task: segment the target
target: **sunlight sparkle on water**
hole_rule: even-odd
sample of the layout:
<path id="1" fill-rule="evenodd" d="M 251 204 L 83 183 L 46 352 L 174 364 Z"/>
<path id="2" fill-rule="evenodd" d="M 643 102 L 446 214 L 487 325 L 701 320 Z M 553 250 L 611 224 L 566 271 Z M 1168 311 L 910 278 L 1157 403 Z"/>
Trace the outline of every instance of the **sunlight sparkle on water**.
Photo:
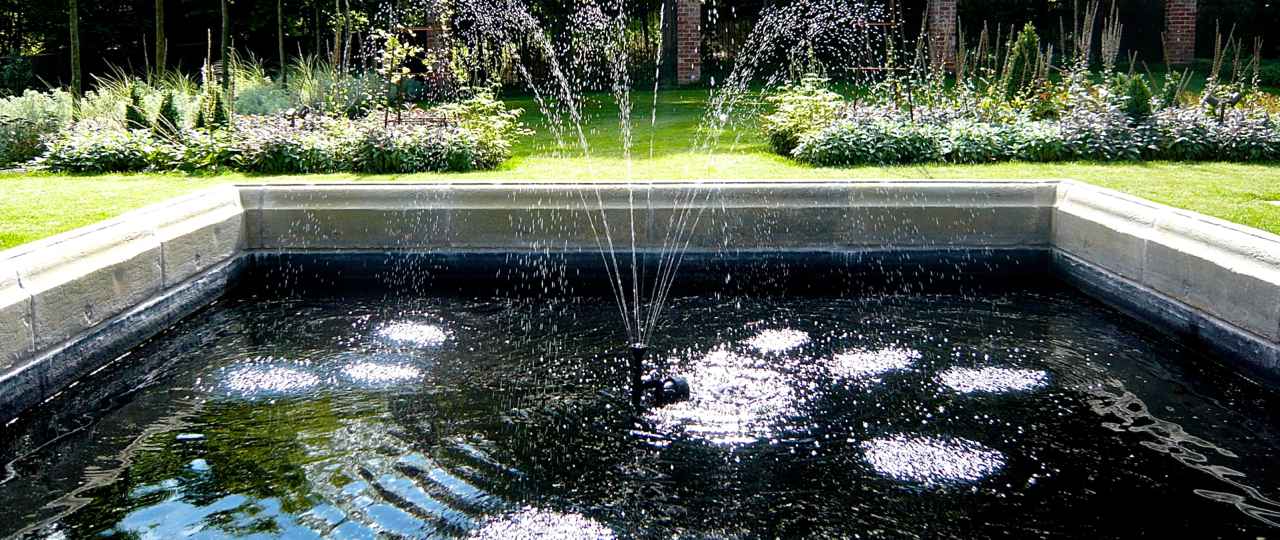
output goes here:
<path id="1" fill-rule="evenodd" d="M 233 371 L 226 377 L 226 385 L 233 391 L 246 394 L 265 393 L 278 393 L 299 392 L 312 388 L 320 383 L 320 379 L 316 376 L 296 369 L 274 366 L 255 366 L 239 368 Z"/>
<path id="2" fill-rule="evenodd" d="M 379 335 L 389 340 L 400 344 L 416 346 L 438 346 L 448 339 L 449 333 L 438 325 L 418 322 L 397 322 L 388 324 L 378 330 Z"/>
<path id="3" fill-rule="evenodd" d="M 879 473 L 894 479 L 932 485 L 937 485 L 952 482 L 973 482 L 997 471 L 1005 466 L 1005 456 L 999 452 L 967 439 L 896 435 L 891 437 L 874 439 L 863 444 L 866 459 Z"/>
<path id="4" fill-rule="evenodd" d="M 921 358 L 921 353 L 915 350 L 897 347 L 889 347 L 884 349 L 874 350 L 858 350 L 837 354 L 829 364 L 831 373 L 837 377 L 852 379 L 857 379 L 873 377 L 885 374 L 892 371 L 903 370 L 910 368 L 914 362 Z"/>
<path id="5" fill-rule="evenodd" d="M 551 538 L 573 540 L 600 540 L 616 538 L 613 531 L 596 521 L 577 514 L 569 514 L 532 508 L 526 508 L 515 513 L 499 517 L 486 523 L 469 534 L 468 538 L 481 539 Z"/>
<path id="6" fill-rule="evenodd" d="M 422 374 L 420 369 L 410 366 L 377 363 L 373 362 L 361 362 L 345 366 L 342 371 L 345 375 L 353 380 L 365 383 L 388 383 L 401 382 L 419 378 Z"/>
<path id="7" fill-rule="evenodd" d="M 769 329 L 763 331 L 746 341 L 747 345 L 763 353 L 778 353 L 799 347 L 809 342 L 810 338 L 808 334 L 802 331 L 791 329 Z"/>
<path id="8" fill-rule="evenodd" d="M 681 429 L 689 435 L 718 444 L 744 444 L 768 437 L 772 431 L 770 423 L 774 419 L 794 412 L 796 397 L 788 376 L 774 369 L 769 369 L 766 363 L 722 349 L 709 353 L 694 365 L 686 375 L 691 383 L 691 400 L 652 410 L 650 414 L 658 425 L 671 429 Z"/>
<path id="9" fill-rule="evenodd" d="M 1024 391 L 1040 388 L 1047 384 L 1048 376 L 1047 372 L 1036 370 L 997 368 L 952 368 L 942 373 L 938 378 L 941 383 L 955 391 L 963 393 Z"/>

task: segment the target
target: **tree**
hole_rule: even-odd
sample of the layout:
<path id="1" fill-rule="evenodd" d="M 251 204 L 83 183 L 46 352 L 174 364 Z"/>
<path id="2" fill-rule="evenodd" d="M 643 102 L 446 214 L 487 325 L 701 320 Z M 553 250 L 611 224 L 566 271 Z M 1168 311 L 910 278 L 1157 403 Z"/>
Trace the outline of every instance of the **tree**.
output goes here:
<path id="1" fill-rule="evenodd" d="M 221 0 L 221 72 L 221 81 L 222 91 L 229 94 L 231 86 L 231 37 L 230 0 Z"/>
<path id="2" fill-rule="evenodd" d="M 73 108 L 78 106 L 80 96 L 82 91 L 79 22 L 78 0 L 68 0 L 69 23 L 71 54 L 71 90 L 73 102 Z"/>
<path id="3" fill-rule="evenodd" d="M 285 53 L 284 34 L 284 29 L 283 0 L 277 0 L 277 26 L 278 48 L 280 67 L 280 79 L 282 83 L 287 82 L 287 66 Z"/>
<path id="4" fill-rule="evenodd" d="M 167 47 L 165 29 L 164 0 L 155 0 L 155 59 L 157 68 L 162 71 L 166 65 Z"/>

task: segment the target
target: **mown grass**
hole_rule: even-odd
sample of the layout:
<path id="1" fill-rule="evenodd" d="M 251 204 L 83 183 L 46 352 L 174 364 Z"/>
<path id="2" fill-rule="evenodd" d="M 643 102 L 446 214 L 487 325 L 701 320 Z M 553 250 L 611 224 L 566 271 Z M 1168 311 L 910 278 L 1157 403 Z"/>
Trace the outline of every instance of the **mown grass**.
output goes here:
<path id="1" fill-rule="evenodd" d="M 1077 179 L 1280 234 L 1280 207 L 1267 202 L 1280 200 L 1280 167 L 1272 164 L 1185 163 L 1011 163 L 963 166 L 813 168 L 770 153 L 752 126 L 727 130 L 709 150 L 698 130 L 705 108 L 706 90 L 661 91 L 656 125 L 650 126 L 653 93 L 641 92 L 634 95 L 632 160 L 627 160 L 621 142 L 617 109 L 607 95 L 592 95 L 583 126 L 590 153 L 585 156 L 572 132 L 559 145 L 531 99 L 511 99 L 511 105 L 526 108 L 526 123 L 538 132 L 515 146 L 513 158 L 498 170 L 461 174 L 272 176 L 148 174 L 87 176 L 0 174 L 0 248 L 7 248 L 82 226 L 161 200 L 209 186 L 232 183 L 519 181 L 578 181 L 621 182 L 631 180 L 763 179 L 782 180 L 863 179 Z"/>

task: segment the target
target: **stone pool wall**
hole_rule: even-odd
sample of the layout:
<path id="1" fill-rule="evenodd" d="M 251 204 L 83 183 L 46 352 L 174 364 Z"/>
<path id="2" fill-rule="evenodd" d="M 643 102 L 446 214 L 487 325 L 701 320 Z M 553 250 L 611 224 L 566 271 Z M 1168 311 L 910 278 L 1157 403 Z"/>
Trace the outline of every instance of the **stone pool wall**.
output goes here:
<path id="1" fill-rule="evenodd" d="M 913 181 L 859 182 L 722 182 L 693 186 L 686 183 L 582 186 L 566 184 L 292 185 L 222 187 L 198 193 L 0 253 L 0 418 L 11 417 L 212 300 L 234 283 L 250 254 L 307 254 L 312 257 L 395 252 L 594 252 L 606 223 L 617 248 L 630 248 L 632 233 L 639 249 L 653 251 L 670 242 L 672 224 L 687 220 L 691 252 L 821 252 L 882 254 L 900 252 L 1003 250 L 1051 254 L 1053 273 L 1098 298 L 1268 376 L 1280 373 L 1280 237 L 1076 182 Z"/>

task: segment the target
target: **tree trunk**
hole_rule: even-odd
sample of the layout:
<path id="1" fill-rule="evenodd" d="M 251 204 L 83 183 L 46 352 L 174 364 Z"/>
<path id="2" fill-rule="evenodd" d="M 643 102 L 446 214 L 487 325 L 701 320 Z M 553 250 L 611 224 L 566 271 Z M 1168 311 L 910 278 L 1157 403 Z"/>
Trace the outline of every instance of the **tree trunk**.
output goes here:
<path id="1" fill-rule="evenodd" d="M 333 44 L 333 48 L 331 52 L 332 56 L 332 63 L 335 69 L 340 68 L 341 54 L 343 39 L 343 33 L 345 21 L 341 19 L 341 9 L 340 0 L 334 0 L 334 17 L 339 19 L 334 26 L 334 30 L 335 34 Z"/>
<path id="2" fill-rule="evenodd" d="M 68 0 L 71 67 L 71 90 L 73 102 L 73 108 L 78 108 L 79 100 L 82 90 L 80 38 L 79 31 L 78 0 Z"/>
<path id="3" fill-rule="evenodd" d="M 224 93 L 229 94 L 225 97 L 229 99 L 229 95 L 231 80 L 231 44 L 230 40 L 231 26 L 229 7 L 229 0 L 221 0 L 221 83 Z"/>
<path id="4" fill-rule="evenodd" d="M 165 21 L 164 0 L 155 0 L 155 40 L 155 57 L 156 65 L 159 71 L 164 71 L 166 66 L 167 48 L 167 41 L 165 33 Z"/>
<path id="5" fill-rule="evenodd" d="M 313 54 L 317 60 L 320 58 L 322 53 L 322 43 L 320 19 L 320 0 L 313 0 L 312 4 L 313 10 L 313 21 L 314 47 Z"/>
<path id="6" fill-rule="evenodd" d="M 283 13 L 283 0 L 277 0 L 277 20 L 278 48 L 280 67 L 280 79 L 282 83 L 287 82 L 287 65 L 285 53 Z"/>
<path id="7" fill-rule="evenodd" d="M 350 0 L 344 0 L 343 14 L 344 40 L 342 63 L 342 67 L 344 72 L 348 69 L 350 58 L 350 49 L 352 37 L 352 33 L 350 27 Z"/>

